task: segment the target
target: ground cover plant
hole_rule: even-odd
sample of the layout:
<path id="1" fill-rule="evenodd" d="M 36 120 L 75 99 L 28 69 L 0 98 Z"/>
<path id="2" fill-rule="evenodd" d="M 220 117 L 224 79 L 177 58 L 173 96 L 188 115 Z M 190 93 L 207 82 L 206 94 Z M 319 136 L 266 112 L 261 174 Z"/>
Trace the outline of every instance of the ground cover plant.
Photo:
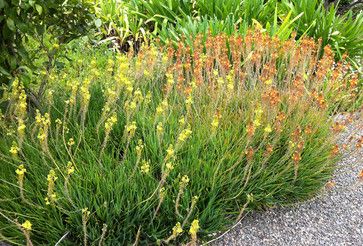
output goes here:
<path id="1" fill-rule="evenodd" d="M 43 106 L 37 109 L 29 105 L 21 78 L 16 78 L 4 95 L 6 108 L 1 117 L 0 130 L 3 137 L 0 146 L 1 169 L 0 176 L 0 233 L 2 239 L 10 243 L 31 245 L 54 244 L 60 241 L 65 245 L 84 244 L 114 245 L 119 244 L 156 244 L 200 243 L 211 238 L 211 234 L 226 229 L 241 218 L 246 211 L 279 205 L 284 205 L 312 197 L 329 180 L 335 162 L 339 157 L 339 148 L 332 133 L 344 129 L 344 122 L 333 122 L 330 116 L 338 109 L 356 103 L 361 96 L 357 75 L 349 73 L 349 63 L 344 60 L 334 65 L 334 55 L 329 47 L 324 47 L 308 38 L 295 42 L 294 38 L 283 41 L 260 32 L 248 31 L 246 35 L 228 37 L 221 35 L 196 38 L 191 47 L 180 42 L 176 50 L 171 46 L 159 51 L 154 45 L 142 47 L 136 57 L 132 51 L 122 55 L 102 50 L 84 48 L 70 54 L 63 68 L 51 70 L 50 74 L 40 73 L 38 80 L 48 79 Z M 323 58 L 318 59 L 321 48 L 325 50 Z"/>

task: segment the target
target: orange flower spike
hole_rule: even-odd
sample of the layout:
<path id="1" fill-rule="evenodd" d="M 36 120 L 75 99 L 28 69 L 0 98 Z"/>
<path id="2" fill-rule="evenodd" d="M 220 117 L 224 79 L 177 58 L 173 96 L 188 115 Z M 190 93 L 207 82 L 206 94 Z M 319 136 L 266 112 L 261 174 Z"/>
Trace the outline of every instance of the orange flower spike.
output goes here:
<path id="1" fill-rule="evenodd" d="M 333 181 L 328 181 L 325 186 L 327 189 L 331 189 L 337 184 Z"/>
<path id="2" fill-rule="evenodd" d="M 272 154 L 273 150 L 273 146 L 271 144 L 267 144 L 266 149 L 264 155 L 266 157 L 270 156 Z"/>
<path id="3" fill-rule="evenodd" d="M 363 136 L 362 136 L 357 140 L 356 147 L 358 149 L 362 148 L 363 144 Z"/>
<path id="4" fill-rule="evenodd" d="M 248 123 L 247 128 L 247 133 L 248 137 L 252 137 L 254 135 L 255 131 L 254 125 L 253 122 L 249 122 L 251 123 Z"/>
<path id="5" fill-rule="evenodd" d="M 304 147 L 304 141 L 300 141 L 297 145 L 297 149 L 301 152 Z"/>
<path id="6" fill-rule="evenodd" d="M 254 155 L 254 151 L 252 147 L 249 147 L 245 152 L 247 160 L 250 161 L 252 160 Z"/>
<path id="7" fill-rule="evenodd" d="M 334 156 L 338 155 L 339 153 L 339 147 L 336 143 L 336 146 L 335 144 L 331 151 L 331 155 Z"/>
<path id="8" fill-rule="evenodd" d="M 306 126 L 306 127 L 304 131 L 305 134 L 307 135 L 311 135 L 313 131 L 312 127 L 313 126 L 310 125 Z"/>
<path id="9" fill-rule="evenodd" d="M 359 179 L 363 181 L 363 169 L 359 172 L 358 177 Z"/>
<path id="10" fill-rule="evenodd" d="M 292 158 L 295 164 L 299 163 L 301 159 L 301 156 L 299 152 L 298 151 L 294 151 L 293 156 Z"/>
<path id="11" fill-rule="evenodd" d="M 192 87 L 191 86 L 187 86 L 184 91 L 186 95 L 190 95 L 192 92 Z"/>
<path id="12" fill-rule="evenodd" d="M 342 131 L 345 127 L 344 124 L 338 123 L 340 122 L 335 122 L 332 128 L 333 132 L 338 133 Z"/>

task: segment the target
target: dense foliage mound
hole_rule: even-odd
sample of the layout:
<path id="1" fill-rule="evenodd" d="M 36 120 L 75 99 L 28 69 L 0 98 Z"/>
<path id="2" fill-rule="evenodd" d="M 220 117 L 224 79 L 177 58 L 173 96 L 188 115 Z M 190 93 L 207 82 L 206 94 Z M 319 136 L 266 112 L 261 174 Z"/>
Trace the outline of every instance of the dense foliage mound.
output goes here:
<path id="1" fill-rule="evenodd" d="M 336 109 L 359 100 L 359 89 L 355 75 L 346 75 L 350 65 L 343 61 L 333 66 L 333 55 L 329 47 L 325 47 L 325 55 L 318 61 L 320 45 L 309 39 L 302 39 L 298 44 L 292 39 L 284 42 L 260 33 L 248 32 L 245 37 L 209 37 L 204 41 L 197 36 L 191 49 L 180 43 L 178 49 L 167 48 L 159 52 L 152 46 L 142 48 L 136 57 L 132 53 L 121 55 L 100 51 L 84 51 L 80 59 L 79 54 L 69 54 L 70 60 L 63 68 L 39 75 L 39 80 L 49 79 L 44 107 L 36 110 L 29 104 L 20 78 L 15 80 L 5 96 L 9 104 L 0 121 L 2 139 L 0 147 L 1 168 L 0 177 L 0 232 L 7 242 L 30 245 L 53 244 L 60 240 L 67 245 L 94 243 L 110 245 L 137 243 L 172 243 L 189 242 L 193 244 L 209 239 L 212 233 L 228 228 L 248 210 L 287 204 L 312 197 L 330 177 L 339 152 L 332 133 L 344 127 L 339 123 L 333 123 L 330 116 Z"/>

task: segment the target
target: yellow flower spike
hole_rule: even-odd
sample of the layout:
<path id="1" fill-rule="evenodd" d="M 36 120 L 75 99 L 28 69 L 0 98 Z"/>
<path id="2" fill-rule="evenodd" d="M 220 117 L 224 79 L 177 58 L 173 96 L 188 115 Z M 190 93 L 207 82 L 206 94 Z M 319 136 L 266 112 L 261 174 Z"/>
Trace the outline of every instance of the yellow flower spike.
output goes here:
<path id="1" fill-rule="evenodd" d="M 143 149 L 144 147 L 143 141 L 140 139 L 138 141 L 138 145 L 136 147 L 136 152 L 138 157 L 140 157 Z"/>
<path id="2" fill-rule="evenodd" d="M 115 123 L 117 123 L 117 116 L 115 112 L 111 117 L 106 120 L 105 124 L 105 128 L 106 132 L 112 131 L 111 130 Z"/>
<path id="3" fill-rule="evenodd" d="M 76 143 L 75 142 L 73 138 L 71 138 L 69 139 L 67 144 L 69 145 L 67 146 L 72 146 Z"/>
<path id="4" fill-rule="evenodd" d="M 200 228 L 199 224 L 199 220 L 195 219 L 196 220 L 193 220 L 192 224 L 191 224 L 189 232 L 191 236 L 193 241 L 196 241 L 197 237 L 197 234 Z"/>
<path id="5" fill-rule="evenodd" d="M 261 117 L 264 111 L 263 110 L 261 106 L 259 105 L 255 111 L 256 118 L 257 118 Z"/>
<path id="6" fill-rule="evenodd" d="M 39 110 L 37 108 L 36 113 L 35 120 L 37 124 L 41 124 L 42 122 L 42 117 Z"/>
<path id="7" fill-rule="evenodd" d="M 167 55 L 163 55 L 162 58 L 162 63 L 165 64 L 168 62 L 168 56 Z"/>
<path id="8" fill-rule="evenodd" d="M 267 85 L 271 85 L 273 81 L 272 79 L 268 79 L 263 82 Z"/>
<path id="9" fill-rule="evenodd" d="M 20 150 L 21 149 L 17 146 L 16 142 L 13 142 L 11 147 L 9 151 L 13 156 L 17 156 L 17 155 Z"/>
<path id="10" fill-rule="evenodd" d="M 144 73 L 145 77 L 149 77 L 150 76 L 150 72 L 148 70 L 144 70 Z"/>
<path id="11" fill-rule="evenodd" d="M 18 126 L 17 130 L 20 135 L 24 135 L 26 127 L 25 123 L 24 125 L 24 120 L 20 119 L 18 121 Z"/>
<path id="12" fill-rule="evenodd" d="M 46 114 L 45 112 L 44 117 L 42 117 L 42 122 L 44 126 L 49 126 L 50 124 L 50 116 L 47 112 Z"/>
<path id="13" fill-rule="evenodd" d="M 224 84 L 224 79 L 221 77 L 220 76 L 217 80 L 217 82 L 219 86 L 223 86 Z"/>
<path id="14" fill-rule="evenodd" d="M 189 95 L 185 101 L 186 106 L 189 107 L 193 104 L 193 99 L 191 95 Z"/>
<path id="15" fill-rule="evenodd" d="M 167 153 L 167 154 L 165 158 L 166 160 L 170 160 L 170 159 L 174 158 L 175 151 L 173 146 L 171 143 L 166 151 Z"/>
<path id="16" fill-rule="evenodd" d="M 54 182 L 59 178 L 56 176 L 56 172 L 52 169 L 48 172 L 50 173 L 47 175 L 47 181 L 50 182 Z"/>
<path id="17" fill-rule="evenodd" d="M 188 176 L 186 175 L 185 175 L 181 178 L 180 185 L 180 186 L 185 187 L 186 187 L 189 182 L 190 181 Z"/>
<path id="18" fill-rule="evenodd" d="M 171 86 L 174 84 L 174 79 L 173 74 L 169 73 L 167 73 L 166 76 L 167 80 L 167 84 Z"/>
<path id="19" fill-rule="evenodd" d="M 167 162 L 166 164 L 166 168 L 168 172 L 172 171 L 174 168 L 174 166 L 172 162 Z"/>
<path id="20" fill-rule="evenodd" d="M 22 163 L 21 165 L 19 165 L 15 172 L 16 172 L 16 173 L 19 177 L 23 177 L 27 170 L 26 169 Z"/>
<path id="21" fill-rule="evenodd" d="M 28 220 L 27 220 L 21 225 L 23 229 L 27 231 L 31 231 L 32 229 L 32 225 L 30 221 Z"/>
<path id="22" fill-rule="evenodd" d="M 268 124 L 264 129 L 264 131 L 268 134 L 272 132 L 272 129 L 270 124 Z"/>
<path id="23" fill-rule="evenodd" d="M 147 104 L 151 102 L 151 100 L 152 96 L 150 91 L 148 91 L 145 97 L 145 103 Z"/>
<path id="24" fill-rule="evenodd" d="M 185 117 L 183 116 L 178 120 L 180 121 L 178 121 L 181 127 L 183 127 L 185 124 Z"/>
<path id="25" fill-rule="evenodd" d="M 192 132 L 188 127 L 187 129 L 185 129 L 179 134 L 177 142 L 178 141 L 179 143 L 184 142 L 189 138 Z"/>
<path id="26" fill-rule="evenodd" d="M 164 130 L 163 125 L 162 121 L 161 123 L 160 121 L 157 126 L 157 132 L 160 136 L 162 134 Z"/>
<path id="27" fill-rule="evenodd" d="M 85 216 L 89 216 L 90 214 L 90 212 L 87 207 L 85 208 L 84 208 L 81 210 L 83 215 Z"/>
<path id="28" fill-rule="evenodd" d="M 143 96 L 141 90 L 138 88 L 134 93 L 134 100 L 137 102 L 139 102 L 143 100 Z"/>
<path id="29" fill-rule="evenodd" d="M 126 91 L 131 94 L 133 91 L 133 87 L 134 86 L 130 85 L 126 87 Z"/>
<path id="30" fill-rule="evenodd" d="M 128 132 L 129 137 L 133 137 L 135 133 L 137 128 L 136 123 L 134 120 L 132 123 L 125 126 L 126 130 L 127 134 Z"/>
<path id="31" fill-rule="evenodd" d="M 58 125 L 62 125 L 62 122 L 58 117 L 55 121 L 56 124 Z"/>
<path id="32" fill-rule="evenodd" d="M 52 194 L 51 195 L 51 200 L 55 201 L 57 197 L 57 195 L 58 194 L 54 193 Z"/>
<path id="33" fill-rule="evenodd" d="M 41 129 L 38 134 L 37 137 L 42 143 L 46 138 L 46 135 L 42 129 Z"/>
<path id="34" fill-rule="evenodd" d="M 144 160 L 143 163 L 140 168 L 141 169 L 141 173 L 146 174 L 148 174 L 150 171 L 150 166 L 149 162 Z"/>
<path id="35" fill-rule="evenodd" d="M 173 236 L 176 237 L 182 233 L 183 231 L 182 227 L 180 222 L 177 222 L 175 226 L 173 228 Z"/>
<path id="36" fill-rule="evenodd" d="M 216 76 L 218 76 L 218 70 L 214 69 L 213 71 L 213 75 Z"/>
<path id="37" fill-rule="evenodd" d="M 67 164 L 67 174 L 70 175 L 73 173 L 74 173 L 75 169 L 73 164 L 71 164 L 73 163 L 69 161 Z"/>
<path id="38" fill-rule="evenodd" d="M 219 123 L 219 119 L 218 115 L 214 115 L 213 120 L 211 124 L 211 125 L 214 131 L 217 127 L 218 129 Z"/>
<path id="39" fill-rule="evenodd" d="M 156 109 L 156 113 L 159 115 L 163 113 L 164 111 L 163 107 L 162 106 L 158 106 Z"/>
<path id="40" fill-rule="evenodd" d="M 45 204 L 48 205 L 50 205 L 51 204 L 48 198 L 49 197 L 45 197 L 44 201 L 45 199 Z"/>
<path id="41" fill-rule="evenodd" d="M 144 147 L 143 141 L 140 139 L 139 138 L 137 146 L 135 147 L 137 155 L 137 156 L 141 156 L 142 151 Z"/>
<path id="42" fill-rule="evenodd" d="M 259 127 L 261 124 L 260 120 L 259 119 L 255 119 L 253 122 L 253 124 L 255 127 Z"/>

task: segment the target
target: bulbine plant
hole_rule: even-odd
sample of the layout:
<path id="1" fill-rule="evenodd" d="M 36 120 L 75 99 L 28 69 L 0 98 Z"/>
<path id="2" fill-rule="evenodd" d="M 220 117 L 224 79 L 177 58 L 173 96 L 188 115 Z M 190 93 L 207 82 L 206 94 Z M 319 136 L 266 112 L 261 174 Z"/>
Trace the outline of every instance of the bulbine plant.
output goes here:
<path id="1" fill-rule="evenodd" d="M 12 243 L 33 245 L 54 243 L 112 245 L 138 243 L 176 244 L 189 242 L 193 245 L 210 239 L 212 234 L 224 230 L 242 218 L 245 211 L 279 205 L 285 205 L 311 197 L 329 180 L 335 162 L 339 157 L 340 146 L 336 144 L 334 132 L 343 130 L 345 122 L 334 122 L 330 116 L 339 108 L 351 105 L 360 98 L 357 74 L 348 74 L 349 64 L 343 60 L 335 65 L 330 47 L 322 47 L 310 39 L 303 39 L 298 43 L 291 39 L 283 41 L 258 32 L 247 31 L 246 36 L 208 36 L 205 42 L 198 36 L 190 48 L 179 42 L 177 50 L 171 46 L 159 51 L 153 46 L 142 47 L 136 56 L 132 53 L 117 55 L 103 51 L 83 54 L 81 59 L 73 59 L 61 69 L 52 71 L 48 78 L 50 82 L 45 93 L 47 104 L 37 110 L 31 109 L 20 77 L 14 81 L 5 96 L 9 104 L 0 121 L 2 140 L 0 146 L 1 170 L 0 234 L 3 240 Z M 325 49 L 325 55 L 318 60 L 319 49 Z"/>

